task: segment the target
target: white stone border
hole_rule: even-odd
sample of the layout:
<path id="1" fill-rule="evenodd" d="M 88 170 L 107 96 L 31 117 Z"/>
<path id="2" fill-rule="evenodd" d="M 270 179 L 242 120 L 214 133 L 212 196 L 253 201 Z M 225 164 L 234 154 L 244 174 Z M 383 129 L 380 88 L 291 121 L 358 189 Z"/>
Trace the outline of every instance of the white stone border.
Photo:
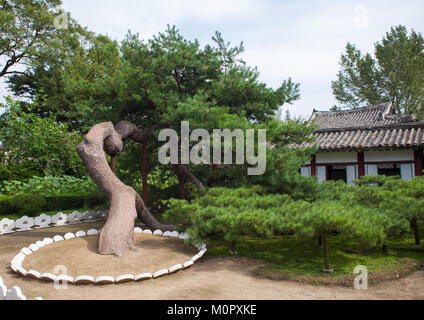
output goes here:
<path id="1" fill-rule="evenodd" d="M 186 262 L 172 266 L 170 268 L 157 271 L 153 273 L 129 274 L 114 277 L 106 275 L 102 275 L 95 278 L 89 275 L 80 275 L 76 277 L 66 276 L 62 276 L 58 277 L 49 273 L 43 273 L 33 270 L 28 271 L 23 268 L 22 264 L 26 257 L 37 251 L 42 247 L 61 241 L 66 241 L 76 238 L 85 237 L 91 235 L 98 235 L 100 231 L 95 229 L 91 229 L 88 231 L 79 231 L 75 233 L 67 233 L 63 236 L 57 235 L 52 238 L 46 238 L 21 249 L 19 253 L 14 257 L 10 263 L 11 270 L 21 276 L 39 280 L 52 282 L 60 280 L 65 280 L 72 284 L 93 284 L 98 285 L 113 284 L 117 284 L 129 282 L 136 282 L 151 279 L 155 279 L 167 275 L 173 274 L 185 269 L 189 268 L 202 257 L 207 251 L 206 244 L 197 245 L 198 253 Z M 177 238 L 182 240 L 186 240 L 190 238 L 187 234 L 175 232 L 164 232 L 157 230 L 153 232 L 149 229 L 143 230 L 138 227 L 134 227 L 134 233 L 141 234 L 147 234 L 162 237 L 166 237 Z"/>
<path id="2" fill-rule="evenodd" d="M 15 286 L 9 289 L 8 289 L 3 281 L 2 277 L 0 275 L 0 301 L 5 300 L 27 300 L 26 296 L 24 295 L 19 287 Z M 43 300 L 43 298 L 39 297 L 36 298 L 32 300 Z"/>
<path id="3" fill-rule="evenodd" d="M 59 211 L 55 216 L 50 216 L 43 214 L 34 218 L 24 216 L 16 220 L 13 220 L 6 218 L 0 220 L 0 235 L 33 230 L 35 229 L 48 228 L 67 225 L 93 222 L 107 219 L 108 211 L 106 210 L 99 210 L 97 211 L 88 211 L 81 213 L 77 211 L 70 214 L 65 214 Z"/>

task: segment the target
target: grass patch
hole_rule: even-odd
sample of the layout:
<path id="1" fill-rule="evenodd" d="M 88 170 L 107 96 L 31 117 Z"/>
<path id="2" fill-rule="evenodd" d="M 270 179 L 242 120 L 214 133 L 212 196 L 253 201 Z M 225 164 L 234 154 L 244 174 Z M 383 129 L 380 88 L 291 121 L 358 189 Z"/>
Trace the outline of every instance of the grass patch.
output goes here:
<path id="1" fill-rule="evenodd" d="M 423 268 L 424 262 L 424 244 L 415 247 L 413 237 L 400 240 L 392 239 L 388 241 L 389 253 L 385 254 L 379 249 L 371 250 L 363 247 L 356 241 L 343 239 L 341 236 L 333 235 L 328 237 L 330 266 L 334 270 L 334 274 L 324 274 L 322 270 L 324 266 L 323 250 L 317 247 L 317 241 L 313 239 L 299 240 L 292 236 L 277 236 L 271 239 L 265 239 L 246 237 L 237 242 L 237 251 L 239 256 L 251 258 L 266 262 L 266 266 L 256 269 L 254 275 L 279 280 L 288 280 L 316 284 L 352 286 L 354 278 L 358 275 L 353 274 L 354 268 L 359 265 L 367 266 L 369 274 L 369 284 L 375 284 L 388 280 L 396 279 Z M 221 240 L 213 240 L 208 246 L 208 254 L 212 256 L 224 256 L 229 254 L 229 243 Z"/>

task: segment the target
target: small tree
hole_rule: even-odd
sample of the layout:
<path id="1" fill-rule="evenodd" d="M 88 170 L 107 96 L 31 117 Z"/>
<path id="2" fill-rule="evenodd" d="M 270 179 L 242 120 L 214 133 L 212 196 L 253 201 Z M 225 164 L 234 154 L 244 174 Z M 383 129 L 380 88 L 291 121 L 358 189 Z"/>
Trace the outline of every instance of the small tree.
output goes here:
<path id="1" fill-rule="evenodd" d="M 359 201 L 366 205 L 373 206 L 393 217 L 394 220 L 401 221 L 403 220 L 408 222 L 414 235 L 416 245 L 420 245 L 421 241 L 420 239 L 419 224 L 424 218 L 424 177 L 416 177 L 410 181 L 403 180 L 398 177 L 368 176 L 358 181 L 361 186 L 362 192 L 358 192 L 358 197 Z M 378 184 L 380 187 L 367 186 L 367 184 Z M 391 228 L 393 231 L 398 228 Z M 397 229 L 401 231 L 405 229 Z"/>
<path id="2" fill-rule="evenodd" d="M 222 188 L 213 188 L 209 190 L 208 194 L 195 200 L 190 204 L 185 201 L 172 199 L 171 202 L 171 208 L 166 212 L 165 217 L 170 220 L 181 224 L 180 228 L 184 230 L 195 239 L 200 239 L 207 242 L 213 236 L 220 235 L 225 240 L 231 243 L 230 254 L 236 254 L 236 243 L 241 237 L 246 235 L 255 236 L 266 238 L 272 237 L 277 231 L 287 231 L 282 224 L 281 206 L 292 200 L 288 195 L 261 195 L 263 191 L 261 187 L 232 189 Z"/>
<path id="3" fill-rule="evenodd" d="M 384 242 L 385 237 L 384 228 L 378 223 L 377 219 L 369 218 L 377 213 L 372 210 L 358 206 L 352 207 L 337 201 L 323 201 L 321 200 L 311 204 L 300 201 L 296 204 L 297 210 L 288 210 L 286 214 L 286 220 L 294 231 L 297 237 L 322 237 L 322 242 L 325 267 L 323 271 L 330 274 L 334 271 L 330 268 L 329 255 L 328 235 L 335 232 L 342 234 L 343 236 L 356 238 L 369 247 L 373 247 Z"/>
<path id="4" fill-rule="evenodd" d="M 6 108 L 6 112 L 2 116 L 0 123 L 0 139 L 7 154 L 7 162 L 10 164 L 23 164 L 28 163 L 35 164 L 43 171 L 45 175 L 61 175 L 65 174 L 77 176 L 81 176 L 86 172 L 81 161 L 75 151 L 77 145 L 82 139 L 78 133 L 74 131 L 68 131 L 68 126 L 65 124 L 57 124 L 53 115 L 46 118 L 42 118 L 34 114 L 25 112 L 18 102 L 8 97 L 5 105 L 1 106 Z"/>

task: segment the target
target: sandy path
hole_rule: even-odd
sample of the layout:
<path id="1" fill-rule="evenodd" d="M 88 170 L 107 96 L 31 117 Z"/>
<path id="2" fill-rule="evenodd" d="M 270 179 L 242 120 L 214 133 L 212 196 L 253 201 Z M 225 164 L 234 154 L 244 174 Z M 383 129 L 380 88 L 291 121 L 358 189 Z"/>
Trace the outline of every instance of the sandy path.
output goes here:
<path id="1" fill-rule="evenodd" d="M 16 285 L 21 287 L 25 295 L 29 298 L 41 296 L 45 299 L 143 299 L 165 300 L 169 299 L 186 300 L 209 299 L 213 300 L 224 299 L 256 300 L 269 299 L 285 300 L 322 299 L 415 299 L 424 300 L 424 272 L 418 272 L 401 280 L 387 282 L 369 289 L 360 291 L 348 288 L 332 287 L 319 287 L 291 282 L 254 278 L 251 272 L 262 263 L 253 260 L 242 258 L 205 258 L 189 269 L 167 277 L 143 282 L 103 286 L 99 287 L 91 286 L 70 286 L 65 290 L 57 290 L 53 288 L 53 284 L 20 278 L 10 271 L 9 262 L 21 248 L 43 238 L 80 230 L 87 230 L 94 227 L 100 227 L 100 223 L 91 223 L 13 234 L 0 237 L 0 274 L 9 288 Z M 153 252 L 173 262 L 174 258 L 181 259 L 192 253 L 191 249 L 184 249 L 171 241 L 163 244 L 165 248 L 158 248 L 152 243 Z M 28 263 L 36 264 L 40 268 L 51 268 L 58 256 L 51 257 L 51 261 L 41 262 L 34 254 L 34 260 L 28 259 Z M 151 263 L 158 267 L 163 263 L 150 255 L 146 252 L 146 258 L 141 262 L 130 260 L 142 267 Z M 87 261 L 87 265 L 83 265 L 76 263 L 72 268 L 77 271 L 92 264 L 94 260 Z M 90 255 L 94 254 L 90 245 L 86 240 L 78 239 L 77 241 L 86 241 L 84 248 Z M 75 261 L 75 257 L 68 257 L 69 261 Z M 83 255 L 83 251 L 79 251 L 79 255 Z M 118 267 L 114 265 L 111 270 Z"/>

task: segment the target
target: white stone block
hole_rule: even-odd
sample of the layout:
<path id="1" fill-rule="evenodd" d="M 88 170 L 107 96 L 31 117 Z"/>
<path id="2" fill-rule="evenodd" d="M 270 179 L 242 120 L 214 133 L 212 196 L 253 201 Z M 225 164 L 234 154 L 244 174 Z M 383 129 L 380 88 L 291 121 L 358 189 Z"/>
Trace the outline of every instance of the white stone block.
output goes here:
<path id="1" fill-rule="evenodd" d="M 64 241 L 64 238 L 62 236 L 58 235 L 57 235 L 53 237 L 53 241 L 55 242 Z"/>
<path id="2" fill-rule="evenodd" d="M 56 280 L 57 276 L 50 273 L 45 273 L 40 276 L 40 280 L 52 282 Z"/>
<path id="3" fill-rule="evenodd" d="M 99 234 L 98 230 L 94 229 L 91 229 L 87 231 L 87 235 L 90 236 L 98 235 Z"/>
<path id="4" fill-rule="evenodd" d="M 27 256 L 29 256 L 32 252 L 29 248 L 25 247 L 23 248 L 19 251 Z"/>
<path id="5" fill-rule="evenodd" d="M 204 255 L 207 251 L 206 247 L 205 249 L 203 249 L 197 254 L 201 257 L 205 256 Z"/>
<path id="6" fill-rule="evenodd" d="M 181 264 L 177 264 L 179 265 L 176 265 L 168 269 L 170 275 L 171 274 L 175 273 L 183 269 L 183 266 Z"/>
<path id="7" fill-rule="evenodd" d="M 40 273 L 34 270 L 31 270 L 27 272 L 26 277 L 32 278 L 35 279 L 39 279 L 41 275 Z"/>
<path id="8" fill-rule="evenodd" d="M 143 233 L 144 234 L 152 235 L 153 234 L 151 230 L 144 230 Z"/>
<path id="9" fill-rule="evenodd" d="M 64 237 L 65 240 L 69 240 L 74 238 L 76 237 L 74 233 L 66 233 Z"/>
<path id="10" fill-rule="evenodd" d="M 14 257 L 12 261 L 14 261 L 22 263 L 24 260 L 26 256 L 25 254 L 21 253 L 18 254 Z"/>
<path id="11" fill-rule="evenodd" d="M 111 276 L 101 276 L 96 278 L 96 284 L 101 285 L 110 284 L 114 284 L 115 282 L 115 278 Z"/>
<path id="12" fill-rule="evenodd" d="M 41 297 L 37 297 L 32 300 L 38 300 L 42 301 L 45 300 Z"/>
<path id="13" fill-rule="evenodd" d="M 116 283 L 122 283 L 134 281 L 135 279 L 134 275 L 129 275 L 129 274 L 127 275 L 123 275 L 116 277 Z"/>
<path id="14" fill-rule="evenodd" d="M 27 270 L 25 269 L 21 266 L 18 267 L 16 272 L 23 277 L 25 277 L 27 274 Z"/>
<path id="15" fill-rule="evenodd" d="M 44 237 L 43 242 L 46 246 L 49 245 L 53 244 L 54 242 L 54 240 L 50 238 L 45 238 Z"/>
<path id="16" fill-rule="evenodd" d="M 25 231 L 32 230 L 32 229 L 34 225 L 34 219 L 26 216 L 25 216 L 21 218 L 17 220 L 16 219 L 15 226 L 17 229 L 17 231 Z"/>
<path id="17" fill-rule="evenodd" d="M 153 235 L 160 236 L 164 235 L 162 234 L 164 233 L 160 230 L 157 230 L 153 232 Z"/>
<path id="18" fill-rule="evenodd" d="M 179 239 L 185 240 L 189 239 L 189 237 L 186 233 L 182 233 L 179 235 Z"/>
<path id="19" fill-rule="evenodd" d="M 72 214 L 68 215 L 68 223 L 72 224 L 76 224 L 81 222 L 82 217 L 82 213 L 78 212 L 79 211 L 74 211 Z"/>
<path id="20" fill-rule="evenodd" d="M 155 279 L 163 276 L 168 274 L 168 269 L 163 269 L 165 270 L 161 270 L 153 274 L 153 278 Z"/>
<path id="21" fill-rule="evenodd" d="M 33 251 L 34 252 L 38 251 L 39 249 L 39 247 L 35 244 L 31 244 L 29 247 L 29 249 Z"/>
<path id="22" fill-rule="evenodd" d="M 206 248 L 206 244 L 202 243 L 203 244 L 199 244 L 195 246 L 199 251 L 200 251 Z"/>
<path id="23" fill-rule="evenodd" d="M 139 234 L 143 233 L 143 230 L 141 228 L 137 227 L 134 228 L 134 233 Z"/>
<path id="24" fill-rule="evenodd" d="M 21 290 L 20 288 L 15 286 L 8 290 L 6 294 L 6 299 L 4 300 L 27 300 L 25 296 L 23 295 Z"/>
<path id="25" fill-rule="evenodd" d="M 42 241 L 37 241 L 35 244 L 40 248 L 44 247 L 45 245 L 46 244 Z"/>
<path id="26" fill-rule="evenodd" d="M 191 258 L 191 259 L 193 262 L 194 263 L 201 259 L 201 255 L 200 257 L 198 254 Z"/>
<path id="27" fill-rule="evenodd" d="M 162 236 L 165 237 L 171 237 L 171 234 L 173 234 L 169 231 L 165 231 Z"/>
<path id="28" fill-rule="evenodd" d="M 15 221 L 7 218 L 0 220 L 0 234 L 6 234 L 15 232 L 13 230 L 15 227 Z"/>
<path id="29" fill-rule="evenodd" d="M 179 237 L 179 232 L 175 231 L 173 231 L 172 233 L 171 231 L 170 237 L 177 238 Z"/>
<path id="30" fill-rule="evenodd" d="M 10 268 L 11 268 L 13 272 L 17 273 L 18 268 L 21 266 L 21 263 L 18 263 L 14 261 L 13 260 L 10 264 Z"/>
<path id="31" fill-rule="evenodd" d="M 86 275 L 83 275 L 76 277 L 74 283 L 77 284 L 95 284 L 95 278 L 91 276 Z"/>
<path id="32" fill-rule="evenodd" d="M 0 284 L 0 301 L 5 300 L 6 298 L 7 291 L 7 287 L 3 284 Z"/>
<path id="33" fill-rule="evenodd" d="M 97 215 L 98 219 L 106 220 L 108 216 L 108 211 L 106 210 L 99 210 Z"/>
<path id="34" fill-rule="evenodd" d="M 78 231 L 76 234 L 77 239 L 78 238 L 85 237 L 87 235 L 86 232 L 82 231 Z"/>
<path id="35" fill-rule="evenodd" d="M 52 222 L 52 217 L 45 214 L 42 214 L 34 219 L 34 223 L 36 228 L 45 228 L 49 227 Z"/>
<path id="36" fill-rule="evenodd" d="M 56 226 L 60 226 L 65 225 L 68 221 L 68 216 L 65 214 L 61 212 L 58 213 L 52 217 L 52 223 Z"/>
<path id="37" fill-rule="evenodd" d="M 4 285 L 4 282 L 1 276 L 0 277 L 0 285 Z"/>
<path id="38" fill-rule="evenodd" d="M 188 261 L 183 264 L 183 269 L 186 269 L 194 265 L 194 262 L 191 260 Z"/>
<path id="39" fill-rule="evenodd" d="M 74 278 L 70 276 L 66 275 L 60 275 L 56 277 L 56 282 L 59 282 L 60 284 L 67 283 L 73 284 L 74 282 Z"/>
<path id="40" fill-rule="evenodd" d="M 142 274 L 136 275 L 135 277 L 135 281 L 139 281 L 148 280 L 153 278 L 153 275 L 150 273 L 144 273 Z"/>
<path id="41" fill-rule="evenodd" d="M 97 212 L 95 211 L 88 211 L 83 213 L 82 214 L 81 221 L 93 221 L 97 219 Z"/>

